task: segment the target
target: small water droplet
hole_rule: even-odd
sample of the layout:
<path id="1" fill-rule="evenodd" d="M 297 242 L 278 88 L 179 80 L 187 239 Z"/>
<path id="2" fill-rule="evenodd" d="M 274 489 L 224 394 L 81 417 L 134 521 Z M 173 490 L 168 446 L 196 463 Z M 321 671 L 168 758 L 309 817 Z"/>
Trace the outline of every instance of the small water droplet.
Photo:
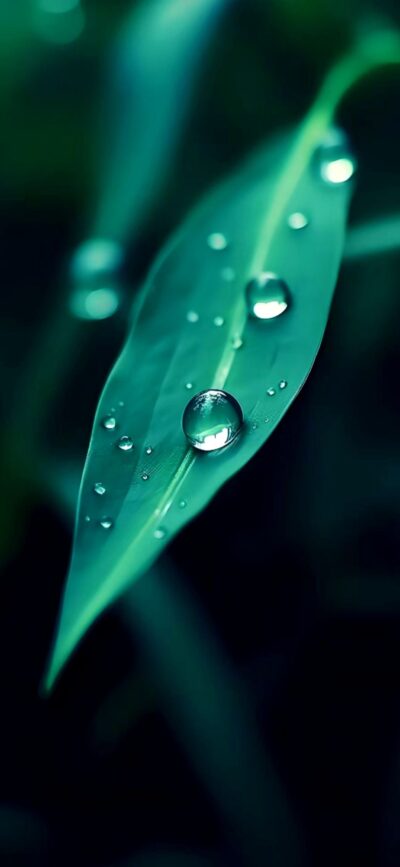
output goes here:
<path id="1" fill-rule="evenodd" d="M 208 246 L 215 251 L 221 251 L 227 248 L 228 244 L 227 239 L 223 233 L 215 232 L 209 235 L 207 239 Z"/>
<path id="2" fill-rule="evenodd" d="M 221 316 L 215 316 L 213 320 L 214 325 L 218 327 L 220 327 L 224 325 L 224 318 Z"/>
<path id="3" fill-rule="evenodd" d="M 153 535 L 154 535 L 155 538 L 160 540 L 166 537 L 166 531 L 164 528 L 160 527 L 155 530 Z"/>
<path id="4" fill-rule="evenodd" d="M 289 215 L 287 222 L 290 228 L 294 230 L 299 230 L 304 228 L 309 225 L 309 221 L 305 214 L 301 212 L 294 212 Z"/>
<path id="5" fill-rule="evenodd" d="M 193 387 L 193 383 L 189 381 L 185 383 L 185 387 L 187 390 L 191 390 Z"/>
<path id="6" fill-rule="evenodd" d="M 209 389 L 194 396 L 188 404 L 184 412 L 182 422 L 183 430 L 190 444 L 197 449 L 204 451 L 212 451 L 223 447 L 231 443 L 237 436 L 243 423 L 243 415 L 241 407 L 235 398 L 225 391 L 214 389 Z"/>
<path id="7" fill-rule="evenodd" d="M 196 311 L 192 310 L 189 310 L 186 315 L 186 318 L 188 322 L 193 323 L 197 323 L 199 320 L 199 315 Z"/>
<path id="8" fill-rule="evenodd" d="M 235 271 L 232 267 L 226 266 L 228 267 L 224 267 L 221 271 L 221 276 L 224 281 L 228 282 L 232 282 L 235 278 L 236 274 L 235 275 Z"/>
<path id="9" fill-rule="evenodd" d="M 148 455 L 152 454 L 153 450 L 154 449 L 150 446 L 149 446 L 147 447 L 146 448 L 146 454 L 148 454 Z"/>
<path id="10" fill-rule="evenodd" d="M 149 480 L 149 474 L 148 474 L 144 472 L 141 477 L 143 481 L 145 481 Z"/>
<path id="11" fill-rule="evenodd" d="M 253 423 L 251 427 L 252 427 L 252 430 L 256 430 L 258 428 L 258 424 L 257 423 Z"/>
<path id="12" fill-rule="evenodd" d="M 119 440 L 117 444 L 119 449 L 123 450 L 124 451 L 128 451 L 132 450 L 133 446 L 134 446 L 132 438 L 126 435 L 123 435 Z"/>
<path id="13" fill-rule="evenodd" d="M 269 387 L 266 392 L 268 396 L 274 396 L 276 393 L 276 389 L 272 387 Z"/>
<path id="14" fill-rule="evenodd" d="M 238 335 L 237 335 L 232 338 L 231 343 L 233 349 L 236 350 L 242 348 L 243 344 L 243 339 Z"/>
<path id="15" fill-rule="evenodd" d="M 279 383 L 279 389 L 282 390 L 286 388 L 288 383 L 287 382 L 286 380 L 281 380 Z"/>
<path id="16" fill-rule="evenodd" d="M 88 515 L 86 515 L 84 519 L 85 522 L 88 523 L 91 521 L 91 517 Z"/>
<path id="17" fill-rule="evenodd" d="M 182 509 L 186 508 L 187 504 L 187 501 L 183 499 L 179 501 L 179 508 Z"/>
<path id="18" fill-rule="evenodd" d="M 268 423 L 270 422 L 270 418 L 268 417 L 267 416 L 264 420 L 264 423 Z"/>
<path id="19" fill-rule="evenodd" d="M 99 495 L 101 496 L 105 494 L 106 492 L 106 487 L 100 482 L 96 482 L 93 488 L 94 492 Z"/>
<path id="20" fill-rule="evenodd" d="M 117 424 L 115 417 L 111 415 L 108 415 L 103 418 L 101 423 L 104 428 L 108 430 L 113 430 L 116 428 Z"/>
<path id="21" fill-rule="evenodd" d="M 348 182 L 354 174 L 357 166 L 355 157 L 351 152 L 348 139 L 345 133 L 339 129 L 331 129 L 326 135 L 319 148 L 317 148 L 314 159 L 317 165 L 320 176 L 324 182 L 333 186 Z"/>
<path id="22" fill-rule="evenodd" d="M 119 402 L 118 400 L 118 406 L 120 407 L 124 407 L 125 405 L 124 401 L 120 400 Z"/>
<path id="23" fill-rule="evenodd" d="M 280 316 L 286 311 L 290 303 L 290 293 L 287 285 L 284 280 L 277 275 L 271 272 L 263 272 L 254 278 L 247 284 L 246 291 L 247 306 L 251 315 L 260 320 L 269 320 Z"/>
<path id="24" fill-rule="evenodd" d="M 100 521 L 100 526 L 103 528 L 108 530 L 108 529 L 112 528 L 113 524 L 113 520 L 109 517 L 105 516 Z"/>

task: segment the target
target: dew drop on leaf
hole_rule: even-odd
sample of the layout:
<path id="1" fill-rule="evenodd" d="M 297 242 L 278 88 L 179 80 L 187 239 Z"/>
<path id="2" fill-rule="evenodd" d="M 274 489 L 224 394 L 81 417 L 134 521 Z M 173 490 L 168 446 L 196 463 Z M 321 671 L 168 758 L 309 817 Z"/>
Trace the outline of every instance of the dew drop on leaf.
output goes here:
<path id="1" fill-rule="evenodd" d="M 222 279 L 227 282 L 232 282 L 235 278 L 235 272 L 233 268 L 228 266 L 227 266 L 222 269 L 221 274 Z"/>
<path id="2" fill-rule="evenodd" d="M 100 525 L 102 528 L 107 530 L 112 528 L 113 524 L 113 520 L 109 517 L 105 516 L 100 520 Z"/>
<path id="3" fill-rule="evenodd" d="M 290 229 L 296 230 L 300 230 L 305 228 L 309 225 L 309 221 L 305 214 L 301 212 L 294 212 L 289 215 L 287 222 Z"/>
<path id="4" fill-rule="evenodd" d="M 209 234 L 207 240 L 208 246 L 215 251 L 221 251 L 226 249 L 228 245 L 228 241 L 224 234 L 216 232 Z"/>
<path id="5" fill-rule="evenodd" d="M 99 495 L 101 496 L 105 494 L 106 493 L 106 489 L 104 485 L 100 482 L 96 482 L 93 488 L 94 492 Z"/>
<path id="6" fill-rule="evenodd" d="M 272 397 L 273 396 L 276 394 L 276 389 L 272 387 L 269 387 L 267 390 L 267 395 Z"/>
<path id="7" fill-rule="evenodd" d="M 86 515 L 84 519 L 85 521 L 85 523 L 89 523 L 91 520 L 90 516 L 88 515 Z"/>
<path id="8" fill-rule="evenodd" d="M 284 390 L 287 386 L 287 384 L 288 384 L 286 380 L 281 380 L 279 383 L 279 388 L 280 390 Z"/>
<path id="9" fill-rule="evenodd" d="M 212 451 L 223 447 L 231 443 L 237 436 L 243 423 L 243 413 L 238 401 L 231 395 L 225 391 L 214 389 L 209 389 L 194 396 L 188 404 L 184 412 L 182 422 L 183 430 L 189 443 L 197 449 L 204 451 Z"/>
<path id="10" fill-rule="evenodd" d="M 152 454 L 153 450 L 154 449 L 150 446 L 147 446 L 146 449 L 146 454 L 148 455 Z"/>
<path id="11" fill-rule="evenodd" d="M 233 349 L 236 350 L 240 349 L 243 345 L 243 339 L 238 335 L 237 335 L 232 338 L 231 343 Z"/>
<path id="12" fill-rule="evenodd" d="M 166 537 L 166 531 L 164 528 L 160 527 L 155 530 L 153 535 L 154 535 L 155 538 L 160 540 Z"/>
<path id="13" fill-rule="evenodd" d="M 117 423 L 115 417 L 110 415 L 108 415 L 103 418 L 101 423 L 104 428 L 108 430 L 115 430 Z"/>
<path id="14" fill-rule="evenodd" d="M 254 317 L 261 320 L 268 320 L 276 318 L 283 314 L 288 309 L 290 302 L 290 293 L 287 285 L 284 280 L 277 275 L 271 272 L 263 272 L 254 278 L 247 284 L 246 291 L 246 297 L 249 313 Z"/>
<path id="15" fill-rule="evenodd" d="M 213 320 L 214 325 L 218 327 L 220 327 L 224 325 L 224 318 L 221 316 L 215 316 Z"/>
<path id="16" fill-rule="evenodd" d="M 339 129 L 331 129 L 325 139 L 315 153 L 315 161 L 321 178 L 324 182 L 333 186 L 345 183 L 351 179 L 355 172 L 357 167 L 355 158 L 351 151 L 347 137 L 343 131 Z"/>
<path id="17" fill-rule="evenodd" d="M 124 451 L 128 451 L 132 450 L 133 446 L 133 442 L 132 438 L 126 435 L 123 435 L 119 440 L 117 444 L 119 449 L 123 450 Z"/>
<path id="18" fill-rule="evenodd" d="M 179 501 L 179 508 L 182 509 L 186 508 L 187 504 L 186 500 L 183 499 Z"/>
<path id="19" fill-rule="evenodd" d="M 189 381 L 185 383 L 185 387 L 187 390 L 191 390 L 193 387 L 193 383 L 190 381 Z"/>

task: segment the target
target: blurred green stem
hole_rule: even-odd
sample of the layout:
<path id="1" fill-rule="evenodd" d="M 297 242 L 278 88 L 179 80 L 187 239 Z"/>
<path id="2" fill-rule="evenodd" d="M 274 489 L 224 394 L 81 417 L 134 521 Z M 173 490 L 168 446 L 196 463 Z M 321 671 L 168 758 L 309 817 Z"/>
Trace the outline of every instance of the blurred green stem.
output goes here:
<path id="1" fill-rule="evenodd" d="M 380 255 L 400 250 L 400 216 L 397 214 L 382 217 L 377 220 L 355 226 L 349 230 L 347 237 L 344 254 L 344 261 L 347 262 L 357 261 L 364 258 L 376 255 Z"/>

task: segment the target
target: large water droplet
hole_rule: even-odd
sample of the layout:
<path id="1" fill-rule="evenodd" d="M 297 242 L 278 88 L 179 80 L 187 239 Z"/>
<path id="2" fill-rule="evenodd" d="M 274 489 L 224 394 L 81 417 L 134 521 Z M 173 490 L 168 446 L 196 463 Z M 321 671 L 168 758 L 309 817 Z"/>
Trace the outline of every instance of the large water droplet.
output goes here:
<path id="1" fill-rule="evenodd" d="M 207 239 L 208 246 L 215 251 L 221 251 L 227 248 L 228 244 L 227 239 L 224 234 L 218 232 L 214 232 L 209 235 Z"/>
<path id="2" fill-rule="evenodd" d="M 309 225 L 309 221 L 305 214 L 301 212 L 294 212 L 289 215 L 287 222 L 289 227 L 294 230 L 298 230 L 303 229 Z"/>
<path id="3" fill-rule="evenodd" d="M 117 423 L 115 417 L 111 415 L 108 415 L 103 418 L 101 423 L 104 428 L 108 430 L 115 430 Z"/>
<path id="4" fill-rule="evenodd" d="M 103 528 L 108 530 L 108 529 L 112 528 L 113 524 L 113 520 L 109 517 L 105 516 L 100 520 L 100 526 Z"/>
<path id="5" fill-rule="evenodd" d="M 124 451 L 128 451 L 132 450 L 134 444 L 132 438 L 126 435 L 122 436 L 121 436 L 117 444 L 119 449 L 120 449 Z"/>
<path id="6" fill-rule="evenodd" d="M 357 166 L 355 158 L 351 151 L 347 137 L 343 131 L 338 129 L 332 129 L 327 134 L 325 138 L 316 152 L 315 159 L 319 173 L 323 181 L 334 186 L 348 182 L 354 174 Z"/>
<path id="7" fill-rule="evenodd" d="M 247 284 L 246 291 L 247 306 L 251 315 L 258 319 L 265 320 L 273 319 L 283 314 L 289 306 L 290 302 L 290 293 L 287 285 L 283 279 L 271 272 L 263 272 L 254 278 Z"/>
<path id="8" fill-rule="evenodd" d="M 105 494 L 106 492 L 106 487 L 100 482 L 96 482 L 93 489 L 95 493 L 101 496 Z"/>
<path id="9" fill-rule="evenodd" d="M 190 444 L 197 449 L 204 451 L 211 451 L 222 448 L 232 442 L 238 434 L 243 423 L 243 415 L 241 407 L 235 398 L 227 392 L 215 389 L 209 389 L 194 396 L 185 409 L 182 421 L 183 430 Z"/>

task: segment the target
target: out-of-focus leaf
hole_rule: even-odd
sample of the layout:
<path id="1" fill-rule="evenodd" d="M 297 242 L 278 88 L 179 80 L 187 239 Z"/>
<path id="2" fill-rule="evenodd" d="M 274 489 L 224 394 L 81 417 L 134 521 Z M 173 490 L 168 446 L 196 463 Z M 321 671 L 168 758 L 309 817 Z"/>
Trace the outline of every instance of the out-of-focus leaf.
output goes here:
<path id="1" fill-rule="evenodd" d="M 132 332 L 101 396 L 82 482 L 73 554 L 56 642 L 47 679 L 48 688 L 91 622 L 135 579 L 147 569 L 168 542 L 188 520 L 198 513 L 227 479 L 245 465 L 266 440 L 296 396 L 310 371 L 324 332 L 341 257 L 350 183 L 324 183 L 316 153 L 332 121 L 335 108 L 355 79 L 389 56 L 387 39 L 384 35 L 343 60 L 329 75 L 314 106 L 296 135 L 284 137 L 262 150 L 245 168 L 208 198 L 171 241 L 152 270 L 136 308 Z M 186 442 L 181 427 L 182 414 L 191 394 L 188 383 L 198 392 L 208 388 L 226 389 L 241 403 L 245 421 L 240 437 L 224 451 L 198 455 Z M 292 301 L 286 314 L 264 322 L 248 316 L 244 291 L 249 280 L 264 270 L 278 273 L 289 285 Z M 303 211 L 309 224 L 298 232 L 288 226 L 288 216 Z M 123 451 L 119 446 L 120 437 L 132 438 L 134 447 Z M 208 244 L 211 232 L 227 239 L 227 244 Z M 400 54 L 397 40 L 388 39 L 396 58 Z M 115 421 L 111 429 L 103 424 L 108 413 Z M 98 481 L 106 489 L 100 497 L 94 490 Z"/>
<path id="2" fill-rule="evenodd" d="M 139 224 L 146 216 L 163 180 L 180 133 L 193 81 L 204 53 L 205 42 L 229 0 L 145 0 L 133 13 L 123 31 L 115 50 L 111 77 L 107 124 L 108 151 L 104 167 L 104 178 L 94 234 L 101 237 L 116 237 L 121 241 L 125 240 L 127 232 L 132 236 Z"/>

